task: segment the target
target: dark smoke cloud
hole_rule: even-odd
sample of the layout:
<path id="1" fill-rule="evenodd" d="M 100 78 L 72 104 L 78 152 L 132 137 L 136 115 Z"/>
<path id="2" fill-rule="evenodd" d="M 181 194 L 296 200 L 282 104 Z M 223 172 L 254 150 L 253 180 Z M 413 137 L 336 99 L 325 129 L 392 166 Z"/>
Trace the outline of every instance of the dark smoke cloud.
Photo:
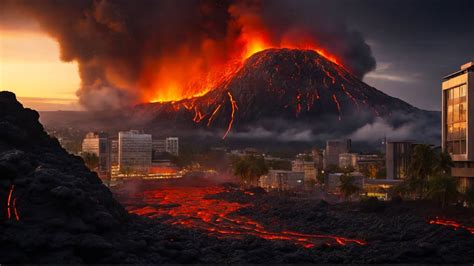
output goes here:
<path id="1" fill-rule="evenodd" d="M 150 89 L 150 84 L 143 83 L 140 77 L 144 73 L 156 71 L 148 62 L 180 54 L 199 54 L 202 44 L 207 40 L 212 40 L 215 47 L 211 58 L 204 58 L 200 67 L 206 71 L 215 60 L 228 60 L 229 55 L 235 47 L 235 41 L 243 29 L 239 21 L 253 16 L 261 19 L 263 26 L 269 30 L 273 38 L 312 39 L 328 51 L 339 56 L 348 68 L 360 77 L 375 68 L 375 61 L 368 46 L 360 33 L 349 30 L 342 20 L 334 19 L 334 13 L 325 7 L 325 3 L 310 1 L 268 0 L 250 1 L 188 0 L 184 1 L 168 0 L 143 0 L 139 1 L 121 0 L 70 0 L 66 1 L 46 0 L 6 0 L 2 7 L 25 14 L 37 20 L 41 28 L 60 43 L 61 59 L 65 61 L 78 61 L 82 84 L 78 92 L 81 104 L 90 110 L 104 110 L 121 107 L 139 102 L 144 90 Z"/>
<path id="2" fill-rule="evenodd" d="M 376 63 L 369 46 L 360 32 L 348 28 L 343 17 L 337 13 L 340 11 L 328 1 L 314 0 L 297 0 L 293 1 L 285 0 L 265 0 L 262 10 L 262 15 L 266 23 L 273 32 L 277 39 L 285 38 L 304 41 L 304 36 L 309 34 L 309 38 L 313 39 L 317 43 L 342 59 L 346 66 L 357 76 L 362 79 L 366 73 L 375 69 Z"/>

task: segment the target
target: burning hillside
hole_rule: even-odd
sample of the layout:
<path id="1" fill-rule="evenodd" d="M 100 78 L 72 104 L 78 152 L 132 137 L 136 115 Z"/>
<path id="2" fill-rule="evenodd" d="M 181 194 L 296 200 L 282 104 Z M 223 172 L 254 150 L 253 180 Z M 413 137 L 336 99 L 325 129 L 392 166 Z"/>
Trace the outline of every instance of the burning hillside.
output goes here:
<path id="1" fill-rule="evenodd" d="M 248 58 L 243 65 L 225 77 L 217 87 L 204 95 L 179 101 L 165 102 L 138 106 L 135 110 L 138 117 L 153 117 L 153 125 L 158 126 L 166 124 L 208 129 L 221 132 L 220 137 L 225 138 L 232 132 L 248 132 L 257 127 L 262 127 L 269 131 L 283 131 L 289 128 L 297 128 L 302 131 L 308 130 L 320 134 L 331 132 L 335 133 L 348 134 L 379 119 L 394 127 L 412 123 L 427 123 L 420 126 L 429 128 L 437 117 L 416 108 L 398 99 L 391 97 L 364 83 L 342 65 L 315 50 L 287 49 L 269 49 L 257 53 Z M 427 117 L 426 121 L 418 121 L 420 117 Z"/>

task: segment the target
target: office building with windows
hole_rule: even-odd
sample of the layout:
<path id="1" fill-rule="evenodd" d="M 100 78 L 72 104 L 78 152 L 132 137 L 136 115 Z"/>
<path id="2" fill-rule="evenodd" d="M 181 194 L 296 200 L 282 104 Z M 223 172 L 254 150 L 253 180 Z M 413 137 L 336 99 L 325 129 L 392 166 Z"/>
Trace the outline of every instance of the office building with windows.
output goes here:
<path id="1" fill-rule="evenodd" d="M 110 175 L 110 152 L 109 137 L 107 133 L 89 132 L 91 133 L 87 133 L 82 143 L 82 153 L 86 153 L 93 154 L 97 157 L 98 161 L 97 172 L 99 176 L 104 180 L 108 179 Z"/>
<path id="2" fill-rule="evenodd" d="M 132 131 L 119 132 L 118 145 L 118 157 L 119 171 L 124 174 L 148 174 L 152 163 L 152 136 L 149 134 L 140 133 L 139 131 L 135 130 L 130 130 Z"/>
<path id="3" fill-rule="evenodd" d="M 389 141 L 391 142 L 386 142 L 386 178 L 390 180 L 397 180 L 404 179 L 408 177 L 408 170 L 412 154 L 413 149 L 415 144 L 409 141 L 403 141 L 393 142 Z"/>
<path id="4" fill-rule="evenodd" d="M 326 148 L 324 152 L 324 167 L 325 169 L 332 166 L 338 166 L 339 164 L 339 155 L 343 153 L 349 153 L 351 148 L 351 140 L 349 139 L 341 139 L 337 140 L 328 140 L 326 143 Z"/>
<path id="5" fill-rule="evenodd" d="M 461 66 L 460 70 L 443 78 L 442 85 L 442 149 L 450 154 L 454 163 L 454 166 L 451 171 L 452 175 L 459 178 L 460 189 L 464 190 L 469 186 L 474 186 L 474 123 L 470 123 L 470 120 L 474 119 L 474 93 L 474 62 L 470 62 Z"/>

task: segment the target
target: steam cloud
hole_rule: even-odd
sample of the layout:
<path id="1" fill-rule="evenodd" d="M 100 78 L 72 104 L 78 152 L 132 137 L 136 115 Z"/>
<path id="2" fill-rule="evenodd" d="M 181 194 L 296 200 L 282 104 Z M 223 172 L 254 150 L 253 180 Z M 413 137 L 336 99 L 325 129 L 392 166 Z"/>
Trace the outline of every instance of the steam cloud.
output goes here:
<path id="1" fill-rule="evenodd" d="M 82 84 L 77 93 L 80 99 L 81 104 L 90 110 L 101 110 L 120 107 L 140 102 L 150 91 L 164 89 L 154 86 L 149 76 L 167 75 L 175 70 L 163 69 L 167 62 L 176 62 L 178 67 L 182 61 L 191 60 L 197 62 L 193 67 L 203 72 L 210 71 L 215 65 L 230 60 L 233 52 L 239 48 L 241 36 L 264 27 L 274 43 L 281 43 L 287 40 L 306 42 L 313 41 L 329 52 L 338 56 L 347 68 L 360 78 L 376 67 L 369 47 L 360 33 L 351 30 L 341 21 L 334 21 L 333 16 L 322 3 L 310 1 L 270 0 L 234 1 L 212 0 L 144 0 L 140 1 L 118 0 L 73 0 L 63 1 L 45 0 L 41 1 L 21 0 L 11 1 L 7 0 L 4 7 L 35 18 L 43 29 L 59 42 L 62 61 L 77 61 Z"/>

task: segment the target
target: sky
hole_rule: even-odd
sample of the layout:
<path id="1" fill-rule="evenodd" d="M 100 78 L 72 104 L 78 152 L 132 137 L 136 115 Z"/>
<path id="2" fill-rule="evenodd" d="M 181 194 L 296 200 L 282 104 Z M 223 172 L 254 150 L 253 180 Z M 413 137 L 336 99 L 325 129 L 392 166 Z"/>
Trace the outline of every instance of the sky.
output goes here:
<path id="1" fill-rule="evenodd" d="M 60 59 L 59 45 L 55 40 L 43 32 L 39 27 L 36 21 L 11 13 L 7 14 L 3 11 L 0 11 L 0 90 L 9 90 L 15 92 L 20 101 L 26 106 L 32 108 L 43 111 L 66 110 L 84 110 L 78 103 L 75 91 L 80 87 L 80 79 L 78 73 L 77 64 L 73 62 L 62 62 Z M 10 17 L 22 17 L 12 23 Z"/>
<path id="2" fill-rule="evenodd" d="M 288 0 L 288 5 L 297 2 L 302 12 L 325 8 L 334 21 L 344 21 L 348 27 L 361 33 L 365 40 L 369 44 L 376 62 L 377 68 L 364 76 L 365 82 L 390 95 L 401 99 L 422 109 L 440 110 L 441 84 L 442 77 L 458 70 L 461 64 L 474 60 L 474 0 L 452 0 L 448 1 L 432 0 L 346 0 L 333 1 Z M 10 90 L 16 93 L 24 105 L 40 110 L 82 110 L 76 95 L 81 83 L 77 62 L 64 62 L 60 60 L 60 47 L 57 41 L 40 28 L 37 22 L 25 15 L 5 10 L 0 12 L 0 90 Z"/>

